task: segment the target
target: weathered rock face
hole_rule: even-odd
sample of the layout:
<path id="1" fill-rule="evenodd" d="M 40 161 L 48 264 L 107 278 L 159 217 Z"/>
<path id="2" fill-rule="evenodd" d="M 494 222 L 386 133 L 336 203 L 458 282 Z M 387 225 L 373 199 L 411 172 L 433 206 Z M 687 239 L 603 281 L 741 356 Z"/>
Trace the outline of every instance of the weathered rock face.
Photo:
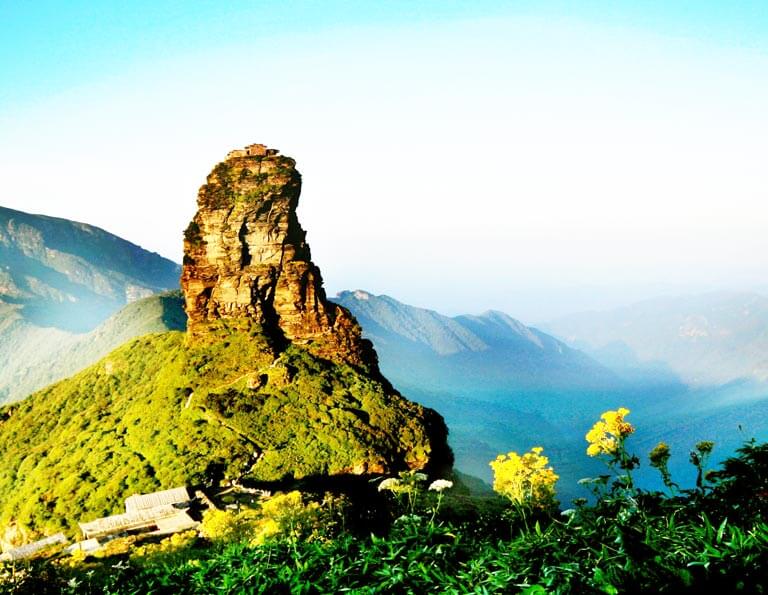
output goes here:
<path id="1" fill-rule="evenodd" d="M 233 151 L 213 169 L 198 194 L 198 210 L 185 233 L 182 282 L 191 338 L 204 333 L 212 321 L 230 318 L 249 318 L 258 323 L 278 347 L 287 341 L 304 345 L 314 354 L 333 361 L 348 363 L 378 374 L 376 356 L 369 342 L 361 338 L 361 328 L 347 310 L 327 300 L 323 289 L 320 271 L 311 261 L 310 250 L 296 213 L 301 187 L 301 178 L 293 160 L 261 145 L 252 145 L 244 149 Z"/>

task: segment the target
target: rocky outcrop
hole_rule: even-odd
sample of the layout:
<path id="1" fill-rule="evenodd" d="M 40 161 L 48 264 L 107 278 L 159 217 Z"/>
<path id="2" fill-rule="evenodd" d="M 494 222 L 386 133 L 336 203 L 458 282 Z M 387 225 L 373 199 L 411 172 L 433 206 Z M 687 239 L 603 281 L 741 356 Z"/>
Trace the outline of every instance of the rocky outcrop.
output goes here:
<path id="1" fill-rule="evenodd" d="M 198 194 L 198 210 L 185 232 L 182 281 L 191 340 L 206 333 L 212 322 L 224 319 L 248 318 L 261 325 L 264 334 L 270 337 L 277 349 L 288 342 L 304 345 L 311 353 L 336 362 L 343 362 L 379 374 L 375 354 L 369 342 L 361 338 L 361 328 L 346 309 L 327 300 L 318 267 L 312 263 L 309 247 L 296 213 L 301 187 L 301 177 L 292 159 L 262 145 L 251 145 L 243 149 L 233 151 L 213 169 Z"/>

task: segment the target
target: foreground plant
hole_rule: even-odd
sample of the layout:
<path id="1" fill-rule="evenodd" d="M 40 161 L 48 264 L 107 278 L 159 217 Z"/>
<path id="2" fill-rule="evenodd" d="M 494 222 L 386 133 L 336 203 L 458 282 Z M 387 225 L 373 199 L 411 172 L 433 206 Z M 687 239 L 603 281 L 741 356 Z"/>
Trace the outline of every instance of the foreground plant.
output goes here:
<path id="1" fill-rule="evenodd" d="M 413 515 L 415 511 L 419 497 L 423 490 L 422 486 L 428 479 L 426 474 L 413 470 L 400 472 L 398 478 L 386 478 L 382 480 L 378 487 L 378 492 L 387 491 L 394 494 L 403 507 L 406 514 Z"/>
<path id="2" fill-rule="evenodd" d="M 628 453 L 625 444 L 626 439 L 635 431 L 634 426 L 625 419 L 631 411 L 622 407 L 615 411 L 611 410 L 604 412 L 601 417 L 586 434 L 585 438 L 589 445 L 586 452 L 591 457 L 607 455 L 607 464 L 612 470 L 621 469 L 624 473 L 619 475 L 619 480 L 624 487 L 630 490 L 634 487 L 631 471 L 639 465 L 639 459 L 635 456 Z"/>
<path id="3" fill-rule="evenodd" d="M 704 492 L 704 483 L 706 479 L 706 465 L 714 447 L 714 442 L 710 441 L 700 441 L 695 446 L 694 450 L 691 451 L 689 457 L 690 462 L 697 468 L 696 488 L 702 495 Z"/>
<path id="4" fill-rule="evenodd" d="M 670 449 L 665 442 L 659 442 L 652 450 L 649 455 L 649 460 L 651 467 L 656 468 L 662 476 L 662 480 L 665 486 L 673 492 L 678 486 L 672 480 L 668 467 L 668 463 L 671 457 Z"/>
<path id="5" fill-rule="evenodd" d="M 496 492 L 507 498 L 516 506 L 526 508 L 547 508 L 555 505 L 555 485 L 559 477 L 551 466 L 547 466 L 550 459 L 542 454 L 544 448 L 536 446 L 521 456 L 514 451 L 504 455 L 500 455 L 493 461 L 489 463 L 494 473 L 494 480 L 493 487 Z"/>

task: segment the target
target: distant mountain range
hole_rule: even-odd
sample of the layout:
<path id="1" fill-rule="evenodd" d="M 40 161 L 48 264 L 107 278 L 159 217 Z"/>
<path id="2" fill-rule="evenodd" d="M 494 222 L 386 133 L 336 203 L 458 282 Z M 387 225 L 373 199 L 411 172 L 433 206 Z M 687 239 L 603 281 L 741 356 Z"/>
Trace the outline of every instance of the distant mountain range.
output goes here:
<path id="1" fill-rule="evenodd" d="M 0 402 L 19 399 L 53 381 L 73 373 L 136 334 L 159 329 L 167 323 L 176 328 L 181 324 L 176 315 L 164 314 L 172 297 L 130 309 L 109 324 L 104 321 L 126 305 L 161 291 L 178 288 L 180 266 L 96 227 L 63 219 L 25 213 L 0 207 Z M 94 331 L 103 322 L 104 327 Z"/>
<path id="2" fill-rule="evenodd" d="M 378 296 L 362 290 L 341 292 L 334 299 L 353 313 L 363 327 L 365 336 L 372 340 L 379 356 L 382 372 L 405 394 L 441 412 L 448 422 L 457 468 L 487 480 L 491 478 L 488 462 L 502 452 L 526 450 L 535 445 L 545 445 L 564 475 L 574 482 L 585 473 L 581 439 L 591 419 L 615 404 L 616 390 L 626 391 L 626 384 L 612 372 L 588 356 L 545 333 L 525 325 L 501 312 L 448 317 L 431 310 L 406 305 L 388 296 Z"/>
<path id="3" fill-rule="evenodd" d="M 672 469 L 683 482 L 692 480 L 686 453 L 700 439 L 714 439 L 717 443 L 716 456 L 725 456 L 746 439 L 768 437 L 768 389 L 754 372 L 768 349 L 760 347 L 768 326 L 762 308 L 766 301 L 758 296 L 710 296 L 660 300 L 611 313 L 573 316 L 543 327 L 546 332 L 528 327 L 500 312 L 450 317 L 363 291 L 344 291 L 335 298 L 356 316 L 379 353 L 382 371 L 406 394 L 445 415 L 458 468 L 488 481 L 491 477 L 488 462 L 500 453 L 543 445 L 561 476 L 560 494 L 566 499 L 586 494 L 575 483 L 579 478 L 602 472 L 600 466 L 585 456 L 584 433 L 604 410 L 625 406 L 632 410 L 631 420 L 638 426 L 632 444 L 642 456 L 661 439 L 673 447 Z M 658 481 L 646 466 L 640 472 L 646 482 Z"/>
<path id="4" fill-rule="evenodd" d="M 21 306 L 23 317 L 33 324 L 76 332 L 90 331 L 125 304 L 161 291 L 179 288 L 180 265 L 96 227 L 63 219 L 31 214 L 0 207 L 0 301 Z"/>
<path id="5" fill-rule="evenodd" d="M 768 297 L 751 293 L 713 293 L 704 295 L 660 298 L 605 312 L 589 312 L 567 316 L 544 325 L 545 329 L 573 347 L 580 349 L 610 368 L 629 377 L 665 375 L 675 377 L 685 384 L 700 387 L 711 387 L 737 381 L 765 382 L 768 378 Z"/>
<path id="6" fill-rule="evenodd" d="M 545 333 L 525 325 L 502 312 L 489 311 L 479 315 L 445 316 L 433 311 L 404 304 L 388 296 L 378 296 L 360 290 L 340 292 L 333 300 L 349 309 L 363 326 L 366 336 L 374 342 L 388 378 L 410 384 L 417 380 L 431 389 L 454 389 L 465 386 L 477 391 L 515 388 L 540 390 L 568 387 L 604 387 L 618 381 L 613 373 L 588 356 Z"/>

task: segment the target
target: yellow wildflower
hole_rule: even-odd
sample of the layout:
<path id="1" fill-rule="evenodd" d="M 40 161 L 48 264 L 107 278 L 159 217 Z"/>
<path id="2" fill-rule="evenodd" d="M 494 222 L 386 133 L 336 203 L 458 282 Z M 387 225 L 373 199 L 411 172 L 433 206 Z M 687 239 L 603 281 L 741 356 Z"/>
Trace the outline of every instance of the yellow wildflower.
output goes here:
<path id="1" fill-rule="evenodd" d="M 275 519 L 267 518 L 259 522 L 256 528 L 254 536 L 250 543 L 253 545 L 263 545 L 268 539 L 281 533 L 281 526 Z"/>
<path id="2" fill-rule="evenodd" d="M 649 455 L 650 463 L 652 467 L 661 469 L 666 466 L 671 456 L 670 450 L 668 446 L 665 442 L 659 442 L 652 450 Z"/>
<path id="3" fill-rule="evenodd" d="M 588 456 L 596 456 L 602 454 L 614 454 L 617 450 L 621 441 L 634 432 L 634 427 L 623 419 L 631 412 L 625 408 L 620 408 L 616 411 L 606 411 L 601 416 L 601 420 L 598 420 L 586 435 L 585 438 L 589 443 L 587 450 Z"/>
<path id="4" fill-rule="evenodd" d="M 542 455 L 543 447 L 533 447 L 531 451 L 520 456 L 515 452 L 511 452 L 506 455 L 499 455 L 496 460 L 489 463 L 494 472 L 494 482 L 493 487 L 496 492 L 508 498 L 513 502 L 520 505 L 526 504 L 544 506 L 554 502 L 555 492 L 554 486 L 559 477 L 554 472 L 553 467 L 547 467 L 549 461 L 547 457 Z"/>

